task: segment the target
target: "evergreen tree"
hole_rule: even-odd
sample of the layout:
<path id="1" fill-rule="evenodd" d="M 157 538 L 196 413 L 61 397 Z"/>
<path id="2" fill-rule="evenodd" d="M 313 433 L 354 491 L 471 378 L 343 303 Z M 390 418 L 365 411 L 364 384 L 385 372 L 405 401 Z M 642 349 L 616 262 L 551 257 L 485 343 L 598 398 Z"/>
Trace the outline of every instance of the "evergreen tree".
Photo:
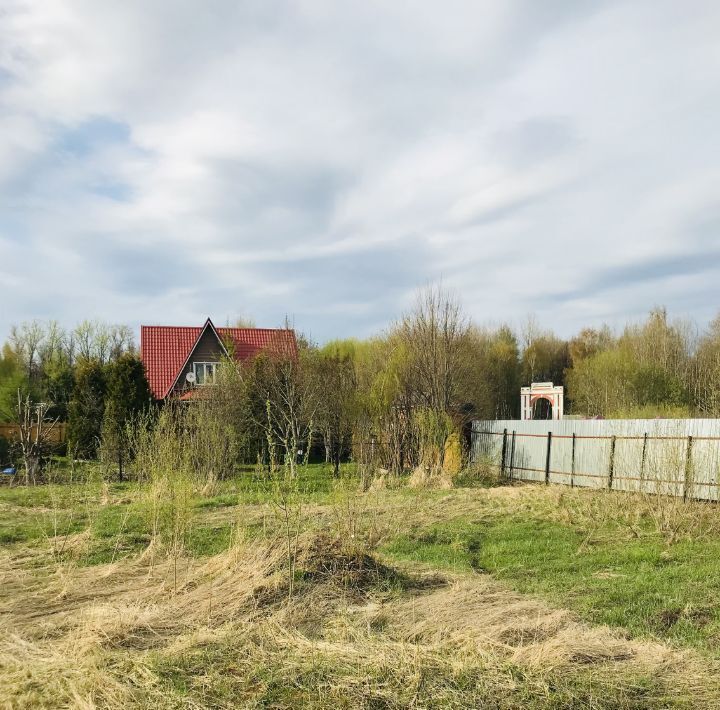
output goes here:
<path id="1" fill-rule="evenodd" d="M 73 368 L 69 360 L 64 357 L 56 357 L 44 365 L 41 383 L 42 399 L 50 404 L 49 416 L 60 421 L 67 421 L 68 417 L 69 402 L 72 396 L 74 385 L 74 375 Z"/>
<path id="2" fill-rule="evenodd" d="M 68 448 L 72 455 L 82 458 L 92 459 L 97 457 L 104 414 L 107 385 L 105 368 L 99 361 L 91 359 L 81 361 L 76 368 L 73 394 L 68 407 Z"/>
<path id="3" fill-rule="evenodd" d="M 134 415 L 148 407 L 152 398 L 143 363 L 135 354 L 125 353 L 107 366 L 107 391 L 102 429 L 103 443 L 103 454 L 117 463 L 119 478 L 123 480 L 123 465 L 128 444 L 127 437 L 127 425 Z"/>
<path id="4" fill-rule="evenodd" d="M 315 415 L 315 424 L 322 435 L 326 453 L 326 463 L 332 463 L 334 477 L 339 476 L 341 458 L 350 447 L 355 416 L 357 384 L 354 365 L 351 357 L 330 346 L 319 353 L 313 353 L 306 359 L 316 380 L 317 389 L 323 393 Z"/>

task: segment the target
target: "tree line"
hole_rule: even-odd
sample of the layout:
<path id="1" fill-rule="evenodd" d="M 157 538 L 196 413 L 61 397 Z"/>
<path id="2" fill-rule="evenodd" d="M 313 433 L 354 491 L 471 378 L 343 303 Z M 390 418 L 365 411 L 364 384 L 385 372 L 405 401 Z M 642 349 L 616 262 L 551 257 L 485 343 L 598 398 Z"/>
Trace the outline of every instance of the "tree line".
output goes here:
<path id="1" fill-rule="evenodd" d="M 179 440 L 192 443 L 194 468 L 211 467 L 208 476 L 222 476 L 238 462 L 252 463 L 270 472 L 283 468 L 295 477 L 298 465 L 312 457 L 325 459 L 337 474 L 341 461 L 351 459 L 363 470 L 438 472 L 463 456 L 471 419 L 515 418 L 519 415 L 519 388 L 534 381 L 549 381 L 566 386 L 567 412 L 593 417 L 720 416 L 720 317 L 702 333 L 691 321 L 670 320 L 664 308 L 654 309 L 644 321 L 614 332 L 608 327 L 586 328 L 568 340 L 540 327 L 532 317 L 517 331 L 508 326 L 482 327 L 471 322 L 454 296 L 436 286 L 420 291 L 414 306 L 384 333 L 367 339 L 343 339 L 318 346 L 299 336 L 299 352 L 267 352 L 246 363 L 227 362 L 219 370 L 217 386 L 207 388 L 193 403 L 155 408 L 129 328 L 86 321 L 68 332 L 55 324 L 26 323 L 13 328 L 0 356 L 0 416 L 7 421 L 35 421 L 41 404 L 43 420 L 68 422 L 68 455 L 72 458 L 105 458 L 122 476 L 128 460 L 135 460 L 142 445 L 161 446 L 152 432 L 175 431 Z"/>
<path id="2" fill-rule="evenodd" d="M 134 414 L 150 407 L 151 396 L 143 365 L 136 350 L 131 329 L 123 325 L 110 325 L 96 321 L 84 321 L 72 330 L 63 329 L 57 322 L 44 323 L 34 321 L 14 326 L 0 356 L 0 422 L 13 423 L 20 429 L 19 443 L 24 461 L 26 479 L 35 480 L 51 447 L 43 438 L 43 427 L 47 432 L 57 422 L 67 422 L 67 453 L 71 459 L 97 459 L 103 444 L 106 451 L 114 451 L 120 462 L 119 471 L 121 475 L 126 423 Z M 9 442 L 0 440 L 0 465 L 13 454 Z"/>

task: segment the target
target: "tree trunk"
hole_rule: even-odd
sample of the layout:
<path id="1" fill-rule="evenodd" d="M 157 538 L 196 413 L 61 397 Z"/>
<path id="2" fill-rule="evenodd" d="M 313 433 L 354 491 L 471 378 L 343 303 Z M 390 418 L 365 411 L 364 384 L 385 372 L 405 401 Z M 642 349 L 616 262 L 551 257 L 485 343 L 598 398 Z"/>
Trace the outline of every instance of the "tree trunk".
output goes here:
<path id="1" fill-rule="evenodd" d="M 339 477 L 340 467 L 341 451 L 342 447 L 340 442 L 336 440 L 333 443 L 333 477 L 337 478 Z"/>

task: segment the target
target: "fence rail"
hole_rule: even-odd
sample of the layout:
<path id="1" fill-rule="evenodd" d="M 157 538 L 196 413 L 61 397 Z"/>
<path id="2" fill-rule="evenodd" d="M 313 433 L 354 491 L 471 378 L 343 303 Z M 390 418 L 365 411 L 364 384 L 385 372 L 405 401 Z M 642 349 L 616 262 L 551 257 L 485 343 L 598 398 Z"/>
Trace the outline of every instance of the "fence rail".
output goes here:
<path id="1" fill-rule="evenodd" d="M 499 465 L 502 474 L 511 479 L 630 491 L 643 491 L 706 500 L 720 500 L 720 419 L 691 419 L 685 420 L 642 420 L 474 421 L 472 428 L 471 460 L 489 459 Z"/>

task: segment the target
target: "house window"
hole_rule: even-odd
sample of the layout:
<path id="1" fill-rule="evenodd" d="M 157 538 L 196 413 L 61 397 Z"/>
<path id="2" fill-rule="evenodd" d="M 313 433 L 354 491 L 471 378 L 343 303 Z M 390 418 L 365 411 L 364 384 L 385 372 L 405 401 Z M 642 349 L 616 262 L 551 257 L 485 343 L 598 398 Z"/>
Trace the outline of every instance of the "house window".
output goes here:
<path id="1" fill-rule="evenodd" d="M 193 365 L 193 369 L 195 376 L 195 385 L 207 385 L 214 384 L 216 380 L 217 369 L 220 363 L 214 362 L 195 362 Z"/>

